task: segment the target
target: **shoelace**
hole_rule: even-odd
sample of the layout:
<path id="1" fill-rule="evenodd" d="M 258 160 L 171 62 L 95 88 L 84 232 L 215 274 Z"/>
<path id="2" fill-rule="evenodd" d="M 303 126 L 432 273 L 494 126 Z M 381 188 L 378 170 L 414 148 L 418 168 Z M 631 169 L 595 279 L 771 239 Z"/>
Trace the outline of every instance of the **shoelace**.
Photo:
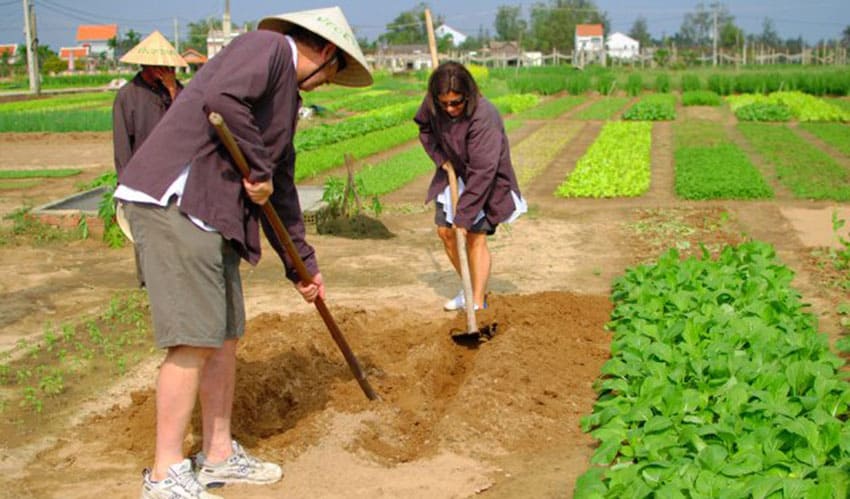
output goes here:
<path id="1" fill-rule="evenodd" d="M 188 492 L 196 496 L 200 496 L 200 494 L 204 489 L 202 485 L 196 480 L 191 470 L 185 472 L 174 476 L 175 481 L 184 489 Z"/>
<path id="2" fill-rule="evenodd" d="M 260 461 L 256 458 L 247 454 L 241 446 L 235 449 L 234 455 L 239 463 L 247 466 L 253 468 L 259 467 Z"/>

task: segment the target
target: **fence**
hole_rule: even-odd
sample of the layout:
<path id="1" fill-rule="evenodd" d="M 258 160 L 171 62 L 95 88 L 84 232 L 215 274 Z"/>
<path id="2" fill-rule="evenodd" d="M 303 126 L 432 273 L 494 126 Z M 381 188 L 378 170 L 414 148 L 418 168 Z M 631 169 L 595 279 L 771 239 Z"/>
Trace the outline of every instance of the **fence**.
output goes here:
<path id="1" fill-rule="evenodd" d="M 711 49 L 700 48 L 679 50 L 674 44 L 666 49 L 655 48 L 641 49 L 640 53 L 631 58 L 626 59 L 607 56 L 603 53 L 586 51 L 564 53 L 554 50 L 548 54 L 537 52 L 524 52 L 521 56 L 514 53 L 483 55 L 472 52 L 452 52 L 440 55 L 441 60 L 451 59 L 466 64 L 471 63 L 490 67 L 545 66 L 568 64 L 580 67 L 593 63 L 646 68 L 677 66 L 714 65 L 714 57 Z M 823 46 L 805 49 L 797 54 L 782 52 L 762 46 L 745 46 L 735 50 L 717 50 L 717 64 L 727 66 L 752 65 L 795 64 L 806 65 L 848 65 L 848 48 Z M 393 70 L 417 70 L 431 65 L 427 54 L 411 54 L 378 55 L 367 57 L 374 67 Z"/>

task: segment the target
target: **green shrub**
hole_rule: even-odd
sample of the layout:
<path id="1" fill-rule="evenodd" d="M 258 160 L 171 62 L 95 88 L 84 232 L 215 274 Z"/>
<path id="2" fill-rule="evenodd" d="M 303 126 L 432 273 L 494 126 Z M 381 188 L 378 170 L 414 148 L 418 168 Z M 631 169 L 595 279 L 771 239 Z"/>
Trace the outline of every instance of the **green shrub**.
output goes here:
<path id="1" fill-rule="evenodd" d="M 629 96 L 637 96 L 641 94 L 643 90 L 643 79 L 639 73 L 633 73 L 629 75 L 626 85 L 626 90 Z"/>
<path id="2" fill-rule="evenodd" d="M 623 115 L 623 119 L 635 121 L 655 121 L 674 120 L 676 116 L 675 107 L 675 96 L 668 94 L 652 94 L 645 97 L 626 111 Z"/>
<path id="3" fill-rule="evenodd" d="M 707 88 L 712 91 L 720 95 L 729 95 L 735 92 L 735 82 L 733 78 L 724 74 L 713 74 L 709 76 L 707 83 Z"/>
<path id="4" fill-rule="evenodd" d="M 609 73 L 601 73 L 596 78 L 596 85 L 595 87 L 596 91 L 603 95 L 609 95 L 615 90 L 617 81 L 615 76 Z"/>
<path id="5" fill-rule="evenodd" d="M 712 91 L 689 91 L 682 94 L 682 102 L 684 106 L 719 106 L 722 102 L 720 96 L 716 93 Z"/>
<path id="6" fill-rule="evenodd" d="M 702 85 L 698 76 L 694 74 L 684 74 L 681 79 L 681 92 L 700 90 L 702 89 Z"/>
<path id="7" fill-rule="evenodd" d="M 669 93 L 671 89 L 671 83 L 669 75 L 665 73 L 661 73 L 656 76 L 654 87 L 655 91 L 661 93 Z"/>
<path id="8" fill-rule="evenodd" d="M 573 95 L 579 95 L 587 92 L 591 87 L 591 79 L 586 73 L 581 72 L 569 74 L 566 78 L 565 87 L 568 92 Z"/>
<path id="9" fill-rule="evenodd" d="M 761 103 L 757 102 L 742 106 L 735 111 L 735 114 L 738 119 L 744 121 L 758 121 L 781 122 L 789 121 L 792 116 L 791 110 L 786 106 L 781 104 Z"/>

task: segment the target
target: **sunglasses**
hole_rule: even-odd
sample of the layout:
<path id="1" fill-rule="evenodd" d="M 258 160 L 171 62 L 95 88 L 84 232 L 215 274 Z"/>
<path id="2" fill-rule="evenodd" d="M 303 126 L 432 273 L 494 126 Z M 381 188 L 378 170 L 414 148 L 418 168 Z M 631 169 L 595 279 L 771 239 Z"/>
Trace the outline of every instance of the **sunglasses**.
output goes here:
<path id="1" fill-rule="evenodd" d="M 466 96 L 457 99 L 445 102 L 438 99 L 437 101 L 440 106 L 444 109 L 448 109 L 450 107 L 454 107 L 454 108 L 458 107 L 462 105 L 467 101 Z"/>

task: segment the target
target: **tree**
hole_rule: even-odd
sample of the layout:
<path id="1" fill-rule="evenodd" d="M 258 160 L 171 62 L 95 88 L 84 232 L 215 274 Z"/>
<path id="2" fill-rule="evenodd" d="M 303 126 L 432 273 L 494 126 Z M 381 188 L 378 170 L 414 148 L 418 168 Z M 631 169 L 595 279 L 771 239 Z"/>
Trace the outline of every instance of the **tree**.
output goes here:
<path id="1" fill-rule="evenodd" d="M 762 32 L 757 41 L 769 47 L 779 47 L 782 43 L 782 41 L 774 26 L 773 20 L 769 18 L 765 18 L 762 25 Z"/>
<path id="2" fill-rule="evenodd" d="M 387 32 L 379 36 L 378 39 L 382 44 L 391 45 L 428 44 L 428 38 L 425 23 L 425 10 L 428 4 L 420 3 L 412 9 L 401 13 L 390 23 L 386 25 Z M 436 27 L 443 22 L 441 15 L 440 17 L 432 20 Z"/>
<path id="3" fill-rule="evenodd" d="M 797 38 L 789 38 L 785 40 L 784 45 L 787 52 L 796 54 L 802 52 L 805 47 L 805 43 L 802 36 L 798 36 Z"/>
<path id="4" fill-rule="evenodd" d="M 496 34 L 496 39 L 500 41 L 517 41 L 524 35 L 528 26 L 528 22 L 521 18 L 521 6 L 499 6 L 494 23 Z"/>
<path id="5" fill-rule="evenodd" d="M 652 39 L 648 30 L 647 19 L 640 15 L 635 21 L 628 35 L 639 42 L 642 48 L 652 45 Z"/>
<path id="6" fill-rule="evenodd" d="M 125 54 L 137 45 L 141 40 L 141 35 L 132 29 L 130 29 L 123 38 L 118 37 L 110 39 L 108 43 L 109 47 L 112 48 L 115 55 L 115 59 L 120 59 L 121 56 Z"/>
<path id="7" fill-rule="evenodd" d="M 217 18 L 209 17 L 209 18 L 200 20 L 196 22 L 190 22 L 187 24 L 188 30 L 188 35 L 183 45 L 184 50 L 191 48 L 196 50 L 200 53 L 207 55 L 207 38 L 210 30 L 218 30 L 222 29 L 222 20 Z"/>
<path id="8" fill-rule="evenodd" d="M 461 44 L 458 48 L 464 51 L 477 51 L 483 47 L 485 38 L 480 37 L 476 36 L 468 36 Z"/>
<path id="9" fill-rule="evenodd" d="M 847 25 L 842 32 L 841 45 L 846 48 L 850 48 L 850 25 Z"/>
<path id="10" fill-rule="evenodd" d="M 610 23 L 605 13 L 600 12 L 592 0 L 550 0 L 548 4 L 541 2 L 534 3 L 531 8 L 531 23 L 528 43 L 523 42 L 523 46 L 536 50 L 548 52 L 554 49 L 567 52 L 574 50 L 575 40 L 575 29 L 577 24 L 602 24 L 606 32 Z"/>
<path id="11" fill-rule="evenodd" d="M 359 45 L 363 51 L 374 51 L 377 47 L 376 41 L 371 42 L 365 37 L 359 37 L 357 40 Z"/>
<path id="12" fill-rule="evenodd" d="M 715 14 L 718 32 L 724 26 L 728 24 L 734 24 L 734 18 L 729 11 L 727 7 L 718 3 L 711 4 L 708 9 L 703 3 L 698 3 L 694 12 L 685 14 L 680 30 L 676 37 L 678 44 L 688 46 L 707 46 L 712 44 L 715 24 Z"/>
<path id="13" fill-rule="evenodd" d="M 718 28 L 719 33 L 718 36 L 718 46 L 722 48 L 729 49 L 736 48 L 743 43 L 744 37 L 743 30 L 731 22 L 727 22 Z"/>

